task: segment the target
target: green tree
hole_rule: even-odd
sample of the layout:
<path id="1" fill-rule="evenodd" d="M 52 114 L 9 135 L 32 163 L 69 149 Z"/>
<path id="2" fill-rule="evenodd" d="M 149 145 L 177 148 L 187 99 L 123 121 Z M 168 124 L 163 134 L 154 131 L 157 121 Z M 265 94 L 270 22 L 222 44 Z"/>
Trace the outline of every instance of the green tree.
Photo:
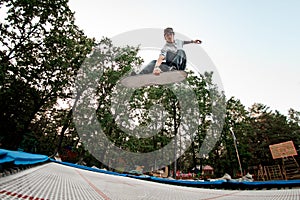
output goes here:
<path id="1" fill-rule="evenodd" d="M 232 97 L 227 101 L 225 122 L 222 133 L 221 137 L 211 155 L 213 159 L 212 166 L 214 166 L 216 170 L 215 173 L 220 176 L 228 173 L 234 176 L 238 173 L 240 173 L 240 168 L 237 153 L 234 144 L 236 142 L 240 160 L 242 164 L 243 169 L 247 168 L 249 157 L 250 159 L 251 155 L 247 147 L 248 142 L 247 139 L 251 132 L 251 128 L 249 122 L 249 115 L 244 106 L 239 100 Z"/>
<path id="2" fill-rule="evenodd" d="M 191 125 L 193 122 L 197 128 L 195 132 L 188 130 L 186 132 L 187 135 L 182 135 L 181 138 L 187 138 L 191 139 L 191 144 L 189 149 L 179 158 L 178 163 L 179 169 L 186 172 L 190 171 L 198 165 L 202 166 L 207 160 L 210 149 L 213 149 L 217 140 L 219 139 L 220 133 L 222 129 L 225 112 L 225 97 L 218 87 L 213 81 L 213 72 L 206 72 L 203 74 L 195 74 L 191 72 L 188 77 L 189 87 L 193 88 L 193 92 L 195 95 L 195 99 L 188 97 L 187 101 L 192 105 L 196 105 L 198 114 L 194 115 L 196 110 L 192 110 L 191 116 L 197 118 L 193 120 L 187 120 L 190 124 L 183 124 L 183 127 Z M 179 141 L 179 146 L 187 146 L 181 141 Z"/>
<path id="3" fill-rule="evenodd" d="M 10 149 L 16 149 L 20 144 L 25 133 L 32 135 L 30 132 L 30 126 L 40 113 L 52 108 L 58 100 L 70 97 L 70 87 L 77 72 L 82 62 L 86 55 L 92 48 L 94 41 L 86 37 L 82 31 L 74 24 L 74 16 L 67 4 L 67 0 L 60 1 L 56 0 L 52 1 L 44 0 L 37 1 L 17 0 L 10 0 L 8 1 L 0 1 L 0 9 L 6 13 L 5 18 L 1 20 L 0 29 L 0 99 L 1 103 L 0 112 L 0 127 L 1 131 L 0 140 L 2 147 Z"/>
<path id="4" fill-rule="evenodd" d="M 293 109 L 290 109 L 288 113 L 288 123 L 290 127 L 289 134 L 294 143 L 296 149 L 298 154 L 298 156 L 296 156 L 296 160 L 297 158 L 299 164 L 300 160 L 299 156 L 300 150 L 300 112 Z"/>
<path id="5" fill-rule="evenodd" d="M 141 59 L 137 57 L 138 47 L 119 47 L 113 46 L 112 41 L 107 38 L 103 38 L 95 47 L 90 55 L 88 55 L 81 70 L 78 74 L 78 80 L 76 84 L 77 94 L 80 98 L 75 107 L 76 115 L 76 126 L 77 130 L 84 134 L 80 136 L 83 143 L 84 147 L 89 150 L 100 160 L 106 164 L 110 162 L 118 162 L 118 157 L 121 155 L 108 155 L 107 151 L 112 145 L 117 146 L 123 149 L 129 148 L 137 148 L 136 146 L 132 146 L 128 140 L 128 135 L 118 127 L 115 121 L 116 114 L 112 113 L 113 104 L 125 104 L 124 100 L 121 96 L 118 98 L 113 98 L 117 95 L 121 95 L 123 94 L 114 94 L 119 80 L 134 67 L 141 64 Z M 96 134 L 100 129 L 111 142 L 107 142 Z M 125 105 L 125 110 L 129 109 L 130 105 Z M 89 143 L 90 138 L 94 138 L 93 142 Z M 92 113 L 89 111 L 92 109 Z"/>
<path id="6" fill-rule="evenodd" d="M 278 143 L 280 135 L 282 135 L 281 128 L 277 130 L 279 124 L 274 123 L 276 119 L 275 114 L 270 111 L 268 107 L 262 104 L 255 104 L 250 108 L 251 126 L 252 124 L 253 134 L 249 138 L 249 144 L 253 152 L 253 159 L 258 163 L 256 164 L 269 165 L 273 163 L 273 162 L 269 148 L 270 144 Z M 280 122 L 287 122 L 284 120 Z M 282 123 L 279 125 L 283 125 Z"/>

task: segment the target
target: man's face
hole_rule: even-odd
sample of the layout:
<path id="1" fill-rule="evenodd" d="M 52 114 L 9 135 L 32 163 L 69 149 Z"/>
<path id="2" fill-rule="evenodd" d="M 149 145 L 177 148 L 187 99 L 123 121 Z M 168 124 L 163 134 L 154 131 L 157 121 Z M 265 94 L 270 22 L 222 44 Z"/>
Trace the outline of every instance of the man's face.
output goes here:
<path id="1" fill-rule="evenodd" d="M 170 32 L 168 33 L 166 33 L 165 36 L 165 40 L 169 43 L 173 43 L 174 41 L 174 33 Z"/>

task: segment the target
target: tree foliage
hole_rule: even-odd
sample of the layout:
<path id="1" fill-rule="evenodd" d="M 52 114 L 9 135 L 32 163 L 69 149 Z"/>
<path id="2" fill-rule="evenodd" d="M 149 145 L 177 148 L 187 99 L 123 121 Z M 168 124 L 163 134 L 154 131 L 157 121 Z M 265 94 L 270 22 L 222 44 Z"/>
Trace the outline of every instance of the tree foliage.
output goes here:
<path id="1" fill-rule="evenodd" d="M 233 175 L 240 174 L 236 152 L 233 143 L 234 137 L 230 131 L 231 127 L 237 140 L 239 154 L 244 171 L 243 173 L 249 172 L 256 173 L 255 169 L 257 169 L 259 165 L 267 166 L 268 165 L 281 164 L 281 159 L 275 160 L 272 157 L 269 145 L 275 144 L 292 140 L 297 150 L 299 151 L 299 125 L 297 121 L 297 112 L 292 109 L 289 112 L 291 117 L 289 118 L 281 114 L 277 111 L 272 111 L 265 105 L 258 103 L 253 104 L 253 106 L 247 110 L 245 108 L 238 99 L 232 98 L 227 101 L 227 113 L 221 139 L 216 146 L 214 151 L 211 152 L 211 158 L 214 160 L 209 159 L 208 163 L 216 167 L 216 171 L 217 175 L 221 175 L 225 173 L 229 173 Z"/>
<path id="2" fill-rule="evenodd" d="M 0 28 L 0 66 L 0 99 L 1 103 L 0 126 L 1 131 L 0 140 L 3 147 L 11 149 L 19 147 L 23 134 L 30 132 L 29 127 L 38 114 L 52 108 L 56 104 L 57 100 L 67 98 L 70 94 L 69 86 L 71 86 L 76 73 L 87 53 L 90 51 L 94 41 L 86 37 L 83 33 L 74 23 L 74 17 L 72 12 L 69 8 L 66 1 L 52 1 L 44 0 L 38 1 L 16 0 L 0 1 L 1 10 L 6 11 L 6 17 L 1 21 Z"/>

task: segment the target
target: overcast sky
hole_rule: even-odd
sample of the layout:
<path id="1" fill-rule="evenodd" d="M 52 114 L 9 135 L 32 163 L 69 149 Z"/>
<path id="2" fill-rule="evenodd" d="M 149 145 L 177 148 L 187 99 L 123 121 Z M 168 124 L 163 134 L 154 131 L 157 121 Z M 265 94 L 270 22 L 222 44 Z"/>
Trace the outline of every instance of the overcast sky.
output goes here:
<path id="1" fill-rule="evenodd" d="M 271 110 L 277 110 L 286 115 L 289 108 L 300 111 L 300 11 L 300 1 L 296 0 L 185 0 L 132 0 L 128 1 L 124 0 L 70 0 L 70 8 L 75 12 L 76 24 L 90 37 L 94 37 L 99 40 L 104 36 L 111 38 L 119 34 L 136 29 L 173 27 L 175 32 L 183 34 L 190 38 L 203 40 L 201 46 L 212 60 L 218 71 L 227 99 L 233 96 L 239 99 L 248 108 L 254 103 L 261 103 L 269 106 Z"/>

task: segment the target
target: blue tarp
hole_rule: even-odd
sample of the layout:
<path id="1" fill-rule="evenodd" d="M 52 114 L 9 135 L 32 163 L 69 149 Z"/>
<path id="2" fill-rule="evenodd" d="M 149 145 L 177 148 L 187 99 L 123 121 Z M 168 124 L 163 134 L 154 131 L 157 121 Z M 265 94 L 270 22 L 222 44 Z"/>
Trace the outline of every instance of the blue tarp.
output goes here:
<path id="1" fill-rule="evenodd" d="M 48 156 L 37 154 L 33 154 L 20 151 L 13 151 L 2 149 L 0 149 L 0 164 L 5 163 L 12 162 L 16 165 L 27 165 L 41 163 L 49 160 Z"/>

